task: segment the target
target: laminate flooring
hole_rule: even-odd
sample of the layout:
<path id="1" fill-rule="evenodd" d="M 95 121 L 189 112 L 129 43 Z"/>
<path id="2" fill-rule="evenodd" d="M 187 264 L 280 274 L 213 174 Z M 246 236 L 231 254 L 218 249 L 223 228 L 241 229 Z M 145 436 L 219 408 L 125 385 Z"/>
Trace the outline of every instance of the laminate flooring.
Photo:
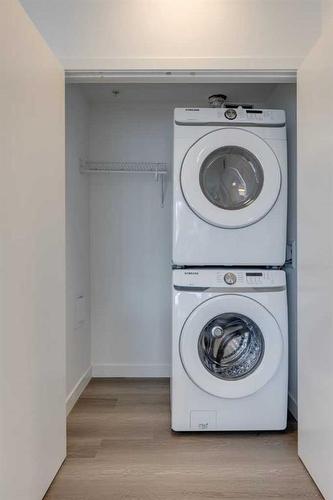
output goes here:
<path id="1" fill-rule="evenodd" d="M 68 456 L 44 499 L 49 500 L 232 500 L 267 500 L 272 499 L 295 500 L 300 499 L 309 500 L 322 498 L 297 455 L 297 436 L 296 423 L 291 419 L 286 432 L 234 433 L 219 432 L 207 433 L 174 433 L 170 429 L 169 384 L 168 379 L 92 379 L 68 417 Z"/>

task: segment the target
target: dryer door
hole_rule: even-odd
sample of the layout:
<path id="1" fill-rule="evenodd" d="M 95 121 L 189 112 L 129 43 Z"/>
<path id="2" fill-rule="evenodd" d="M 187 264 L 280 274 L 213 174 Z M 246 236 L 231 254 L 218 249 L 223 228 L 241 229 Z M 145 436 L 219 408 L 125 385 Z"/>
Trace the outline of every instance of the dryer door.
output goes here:
<path id="1" fill-rule="evenodd" d="M 188 151 L 184 158 L 181 170 L 181 187 L 185 198 L 189 206 L 200 218 L 213 225 L 225 228 L 236 228 L 248 226 L 263 218 L 273 207 L 279 195 L 281 184 L 281 171 L 277 157 L 269 145 L 262 139 L 253 133 L 243 129 L 235 128 L 222 128 L 206 135 L 196 142 Z"/>
<path id="2" fill-rule="evenodd" d="M 215 396 L 226 398 L 235 398 L 244 397 L 254 393 L 266 384 L 275 374 L 280 364 L 284 350 L 284 341 L 278 324 L 270 312 L 263 306 L 253 299 L 240 295 L 222 295 L 209 299 L 196 308 L 187 319 L 182 330 L 180 340 L 180 354 L 184 368 L 188 375 L 195 384 L 205 391 Z"/>

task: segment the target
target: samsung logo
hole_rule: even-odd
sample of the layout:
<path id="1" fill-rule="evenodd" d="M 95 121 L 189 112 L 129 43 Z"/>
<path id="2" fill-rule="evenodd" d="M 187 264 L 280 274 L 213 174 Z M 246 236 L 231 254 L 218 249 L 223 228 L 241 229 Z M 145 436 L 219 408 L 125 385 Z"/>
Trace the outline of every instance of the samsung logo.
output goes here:
<path id="1" fill-rule="evenodd" d="M 199 108 L 186 108 L 185 111 L 199 111 Z"/>
<path id="2" fill-rule="evenodd" d="M 199 275 L 199 272 L 189 271 L 186 272 L 186 270 L 184 274 L 191 275 Z"/>

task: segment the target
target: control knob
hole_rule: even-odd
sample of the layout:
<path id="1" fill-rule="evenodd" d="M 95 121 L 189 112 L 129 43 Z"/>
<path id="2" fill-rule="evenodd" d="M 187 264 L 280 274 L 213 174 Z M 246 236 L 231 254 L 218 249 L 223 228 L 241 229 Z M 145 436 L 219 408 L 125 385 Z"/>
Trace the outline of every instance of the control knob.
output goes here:
<path id="1" fill-rule="evenodd" d="M 226 110 L 224 114 L 227 119 L 229 120 L 233 120 L 237 117 L 237 113 L 235 109 L 231 108 L 230 108 Z"/>
<path id="2" fill-rule="evenodd" d="M 231 272 L 229 272 L 225 274 L 224 279 L 225 283 L 229 284 L 227 285 L 232 285 L 236 283 L 237 279 L 235 274 Z"/>

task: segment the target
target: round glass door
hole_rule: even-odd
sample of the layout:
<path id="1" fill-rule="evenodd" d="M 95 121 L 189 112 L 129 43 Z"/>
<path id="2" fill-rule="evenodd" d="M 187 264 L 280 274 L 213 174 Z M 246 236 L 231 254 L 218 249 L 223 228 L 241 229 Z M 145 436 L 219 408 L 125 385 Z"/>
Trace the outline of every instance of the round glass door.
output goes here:
<path id="1" fill-rule="evenodd" d="M 227 146 L 218 149 L 209 155 L 203 162 L 200 171 L 200 183 L 202 191 L 208 200 L 216 206 L 226 210 L 238 210 L 246 207 L 256 200 L 262 189 L 264 179 L 264 175 L 262 167 L 257 158 L 249 150 L 235 146 Z"/>
<path id="2" fill-rule="evenodd" d="M 262 138 L 247 130 L 232 128 L 222 128 L 206 134 L 191 146 L 183 159 L 180 176 L 180 181 L 183 195 L 188 205 L 195 214 L 206 222 L 218 227 L 229 228 L 239 228 L 248 226 L 255 223 L 264 217 L 273 207 L 280 193 L 281 181 L 281 172 L 279 162 L 276 155 L 268 143 Z"/>
<path id="3" fill-rule="evenodd" d="M 239 294 L 221 294 L 206 300 L 193 310 L 184 323 L 179 340 L 179 351 L 184 369 L 191 380 L 204 391 L 213 395 L 224 398 L 235 398 L 244 397 L 254 393 L 271 380 L 280 365 L 283 353 L 286 347 L 284 338 L 277 322 L 270 312 L 264 306 L 253 299 Z"/>
<path id="4" fill-rule="evenodd" d="M 265 346 L 264 338 L 258 325 L 248 317 L 237 313 L 224 313 L 214 318 L 205 325 L 200 334 L 198 342 L 198 350 L 200 358 L 205 368 L 214 376 L 224 380 L 238 380 L 249 376 L 260 364 L 264 354 Z"/>

